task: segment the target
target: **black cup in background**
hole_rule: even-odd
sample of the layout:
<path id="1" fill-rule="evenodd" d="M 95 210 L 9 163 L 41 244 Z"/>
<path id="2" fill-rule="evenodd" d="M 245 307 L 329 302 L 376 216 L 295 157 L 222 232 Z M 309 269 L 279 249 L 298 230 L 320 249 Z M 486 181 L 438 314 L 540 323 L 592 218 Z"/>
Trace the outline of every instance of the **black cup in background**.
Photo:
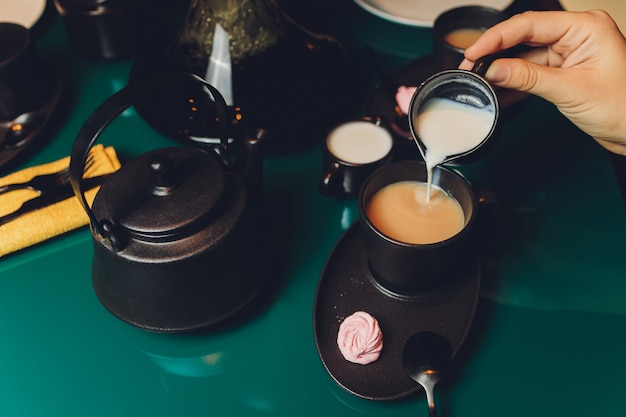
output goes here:
<path id="1" fill-rule="evenodd" d="M 463 210 L 465 218 L 465 227 L 456 235 L 446 240 L 430 244 L 412 244 L 401 242 L 387 236 L 376 228 L 366 215 L 367 205 L 376 192 L 388 185 L 402 181 L 412 181 L 427 182 L 427 174 L 425 164 L 417 161 L 400 161 L 391 163 L 377 170 L 366 179 L 359 194 L 359 213 L 360 225 L 370 271 L 376 282 L 384 289 L 399 296 L 413 296 L 432 290 L 445 283 L 458 273 L 476 265 L 477 260 L 475 224 L 478 216 L 478 199 L 471 185 L 459 174 L 445 167 L 437 166 L 433 172 L 433 183 L 447 192 L 459 202 Z"/>
<path id="2" fill-rule="evenodd" d="M 381 118 L 365 116 L 360 118 L 343 122 L 331 129 L 324 143 L 323 150 L 323 164 L 324 170 L 319 185 L 319 189 L 321 194 L 327 197 L 341 197 L 357 195 L 364 180 L 373 172 L 378 168 L 387 164 L 392 160 L 395 145 L 393 136 L 390 132 Z M 340 158 L 332 153 L 328 145 L 329 138 L 335 129 L 353 122 L 362 122 L 369 123 L 387 133 L 391 143 L 389 151 L 378 159 L 374 161 L 365 163 L 353 162 Z"/>
<path id="3" fill-rule="evenodd" d="M 492 8 L 480 6 L 464 6 L 445 11 L 437 17 L 433 25 L 433 51 L 440 70 L 453 69 L 457 68 L 464 57 L 464 49 L 452 45 L 445 41 L 445 36 L 452 31 L 460 29 L 476 29 L 485 30 L 510 17 L 506 13 Z"/>
<path id="4" fill-rule="evenodd" d="M 0 27 L 0 120 L 5 121 L 13 120 L 18 116 L 39 107 L 46 96 L 40 88 L 39 66 L 41 65 L 38 53 L 33 42 L 30 30 L 21 25 L 15 23 L 1 22 Z"/>
<path id="5" fill-rule="evenodd" d="M 189 0 L 166 1 L 162 0 L 54 0 L 54 5 L 63 22 L 73 48 L 81 55 L 90 58 L 115 59 L 125 59 L 135 57 L 146 48 L 157 46 L 166 41 L 174 32 L 188 6 Z"/>
<path id="6" fill-rule="evenodd" d="M 81 55 L 94 58 L 128 58 L 134 56 L 140 46 L 143 38 L 140 29 L 142 2 L 147 9 L 146 1 L 138 0 L 121 1 L 113 2 L 106 0 L 54 0 L 55 7 L 62 19 L 73 48 Z"/>

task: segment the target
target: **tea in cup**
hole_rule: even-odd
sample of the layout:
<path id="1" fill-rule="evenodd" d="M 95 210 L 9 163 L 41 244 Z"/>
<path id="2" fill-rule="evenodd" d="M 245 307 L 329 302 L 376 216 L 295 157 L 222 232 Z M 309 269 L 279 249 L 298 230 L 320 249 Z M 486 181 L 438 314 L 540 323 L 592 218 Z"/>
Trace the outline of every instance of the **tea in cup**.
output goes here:
<path id="1" fill-rule="evenodd" d="M 456 69 L 464 57 L 464 50 L 473 44 L 482 34 L 487 29 L 508 18 L 507 13 L 488 7 L 472 5 L 454 8 L 446 11 L 437 17 L 433 25 L 433 50 L 440 70 Z"/>
<path id="2" fill-rule="evenodd" d="M 384 289 L 398 295 L 410 295 L 433 289 L 443 284 L 457 272 L 471 264 L 476 258 L 473 229 L 477 218 L 478 200 L 474 191 L 468 181 L 455 171 L 439 166 L 434 167 L 432 181 L 434 189 L 430 202 L 426 202 L 427 173 L 424 162 L 410 161 L 392 162 L 377 170 L 365 180 L 359 195 L 359 214 L 361 229 L 370 271 L 375 281 Z"/>
<path id="3" fill-rule="evenodd" d="M 385 127 L 381 118 L 362 117 L 362 118 L 343 122 L 332 129 L 327 136 L 324 145 L 323 156 L 324 170 L 319 187 L 321 193 L 326 196 L 356 195 L 366 177 L 375 170 L 391 161 L 394 144 L 393 138 L 389 130 Z"/>
<path id="4" fill-rule="evenodd" d="M 384 234 L 396 240 L 411 244 L 428 244 L 440 242 L 451 238 L 463 229 L 465 224 L 465 216 L 462 208 L 456 199 L 435 184 L 429 191 L 429 184 L 420 181 L 408 180 L 394 183 L 386 186 L 373 195 L 366 208 L 366 215 L 373 225 Z"/>

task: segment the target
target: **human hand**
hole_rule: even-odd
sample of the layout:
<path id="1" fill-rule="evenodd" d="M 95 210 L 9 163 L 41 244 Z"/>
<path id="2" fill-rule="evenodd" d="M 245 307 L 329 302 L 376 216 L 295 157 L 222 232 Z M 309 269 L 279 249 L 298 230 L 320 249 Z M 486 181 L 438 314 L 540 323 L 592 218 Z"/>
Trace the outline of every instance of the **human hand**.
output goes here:
<path id="1" fill-rule="evenodd" d="M 521 43 L 542 48 L 537 48 L 519 58 L 499 58 L 489 68 L 485 77 L 494 85 L 535 94 L 555 104 L 564 115 L 608 150 L 617 154 L 626 155 L 626 47 L 626 40 L 611 17 L 604 11 L 595 10 L 587 12 L 566 12 L 562 11 L 526 12 L 515 16 L 489 29 L 470 47 L 465 50 L 465 60 L 460 64 L 459 68 L 470 70 L 478 59 L 486 55 L 493 54 Z"/>

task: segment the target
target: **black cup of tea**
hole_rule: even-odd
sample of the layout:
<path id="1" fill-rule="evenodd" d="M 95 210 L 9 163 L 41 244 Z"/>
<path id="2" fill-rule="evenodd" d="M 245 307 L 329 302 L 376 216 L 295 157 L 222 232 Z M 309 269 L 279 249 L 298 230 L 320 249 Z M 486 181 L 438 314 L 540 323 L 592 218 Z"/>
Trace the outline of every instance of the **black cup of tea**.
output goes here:
<path id="1" fill-rule="evenodd" d="M 366 177 L 380 167 L 391 161 L 394 145 L 393 137 L 380 117 L 364 117 L 341 123 L 333 128 L 328 134 L 324 143 L 323 154 L 324 171 L 320 180 L 319 189 L 322 195 L 329 197 L 339 197 L 358 194 L 360 188 Z"/>
<path id="2" fill-rule="evenodd" d="M 411 296 L 435 289 L 469 267 L 475 266 L 477 261 L 475 224 L 478 216 L 478 199 L 470 183 L 458 173 L 447 168 L 438 166 L 433 169 L 432 187 L 428 196 L 426 167 L 424 163 L 415 161 L 401 161 L 391 163 L 377 170 L 366 179 L 359 194 L 359 211 L 360 225 L 370 270 L 375 281 L 384 290 L 400 296 Z"/>
<path id="3" fill-rule="evenodd" d="M 506 13 L 492 8 L 472 5 L 454 8 L 446 11 L 437 17 L 433 25 L 433 50 L 440 70 L 457 68 L 464 57 L 464 50 L 472 44 L 485 30 L 509 17 Z"/>

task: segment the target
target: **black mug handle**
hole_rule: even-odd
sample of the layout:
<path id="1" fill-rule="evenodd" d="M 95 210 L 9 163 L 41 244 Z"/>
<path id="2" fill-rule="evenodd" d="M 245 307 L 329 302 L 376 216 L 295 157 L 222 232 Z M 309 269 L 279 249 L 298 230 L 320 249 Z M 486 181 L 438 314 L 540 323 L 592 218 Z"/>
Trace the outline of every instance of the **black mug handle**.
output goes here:
<path id="1" fill-rule="evenodd" d="M 220 142 L 215 149 L 216 153 L 225 161 L 228 142 L 228 111 L 226 103 L 222 95 L 217 89 L 200 77 L 191 73 L 166 71 L 140 81 L 131 83 L 104 101 L 88 118 L 79 131 L 73 145 L 70 160 L 70 183 L 75 194 L 88 216 L 93 233 L 100 238 L 110 235 L 105 226 L 99 223 L 87 202 L 82 187 L 82 177 L 87 158 L 92 147 L 106 127 L 120 114 L 133 104 L 137 100 L 158 87 L 166 85 L 190 81 L 200 83 L 210 92 L 216 105 L 218 116 L 218 123 Z M 191 143 L 198 144 L 190 139 Z"/>
<path id="2" fill-rule="evenodd" d="M 491 65 L 494 61 L 500 58 L 516 58 L 525 53 L 529 52 L 537 48 L 523 44 L 519 44 L 510 48 L 491 55 L 487 55 L 477 60 L 472 68 L 471 72 L 475 73 L 481 76 L 481 77 L 485 77 L 487 71 Z"/>
<path id="3" fill-rule="evenodd" d="M 320 180 L 319 187 L 320 192 L 324 197 L 329 197 L 337 195 L 340 191 L 340 187 L 338 181 L 340 181 L 343 174 L 341 165 L 335 161 L 329 164 Z"/>

